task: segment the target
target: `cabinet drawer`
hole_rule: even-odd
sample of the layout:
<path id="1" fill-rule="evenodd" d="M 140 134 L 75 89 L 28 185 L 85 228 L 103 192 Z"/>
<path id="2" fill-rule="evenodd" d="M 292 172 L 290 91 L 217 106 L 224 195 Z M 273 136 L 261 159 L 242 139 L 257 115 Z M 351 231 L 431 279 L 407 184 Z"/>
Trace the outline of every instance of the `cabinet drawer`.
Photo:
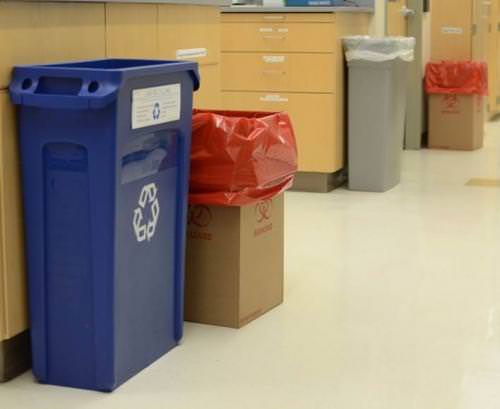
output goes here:
<path id="1" fill-rule="evenodd" d="M 222 23 L 231 22 L 238 22 L 242 23 L 257 22 L 273 22 L 284 23 L 297 22 L 301 23 L 306 22 L 323 23 L 327 23 L 335 21 L 335 13 L 288 13 L 222 13 Z"/>
<path id="2" fill-rule="evenodd" d="M 329 54 L 290 54 L 222 53 L 222 90 L 263 91 L 329 93 L 334 92 L 335 67 L 333 55 Z"/>
<path id="3" fill-rule="evenodd" d="M 220 67 L 217 63 L 213 65 L 205 65 L 199 67 L 200 75 L 200 88 L 194 95 L 194 107 L 201 109 L 216 109 L 220 108 L 221 101 L 220 100 Z"/>
<path id="4" fill-rule="evenodd" d="M 282 111 L 289 113 L 295 132 L 298 148 L 299 170 L 306 172 L 321 172 L 328 173 L 337 171 L 343 167 L 344 147 L 343 138 L 336 135 L 335 95 L 329 94 L 304 94 L 290 93 L 274 94 L 251 92 L 222 92 L 222 108 L 234 110 Z"/>
<path id="5" fill-rule="evenodd" d="M 222 25 L 222 51 L 258 51 L 297 52 L 333 52 L 335 47 L 334 24 L 303 23 L 282 24 L 270 23 L 250 23 L 246 24 L 236 23 L 226 23 Z"/>

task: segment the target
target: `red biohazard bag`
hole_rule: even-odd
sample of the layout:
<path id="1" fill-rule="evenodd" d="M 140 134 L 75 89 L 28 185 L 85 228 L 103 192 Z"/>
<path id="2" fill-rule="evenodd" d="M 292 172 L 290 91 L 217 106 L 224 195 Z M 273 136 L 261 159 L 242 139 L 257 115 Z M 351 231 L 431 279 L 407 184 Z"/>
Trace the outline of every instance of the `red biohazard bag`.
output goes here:
<path id="1" fill-rule="evenodd" d="M 427 94 L 446 94 L 477 95 L 486 96 L 488 93 L 488 79 L 487 64 L 483 62 L 455 62 L 445 61 L 447 62 L 430 63 L 426 66 L 425 86 Z"/>
<path id="2" fill-rule="evenodd" d="M 297 168 L 297 151 L 294 133 L 289 117 L 286 113 L 273 113 L 193 110 L 193 127 L 191 157 L 191 169 L 189 203 L 194 204 L 233 206 L 241 206 L 272 198 L 289 188 L 292 184 Z"/>

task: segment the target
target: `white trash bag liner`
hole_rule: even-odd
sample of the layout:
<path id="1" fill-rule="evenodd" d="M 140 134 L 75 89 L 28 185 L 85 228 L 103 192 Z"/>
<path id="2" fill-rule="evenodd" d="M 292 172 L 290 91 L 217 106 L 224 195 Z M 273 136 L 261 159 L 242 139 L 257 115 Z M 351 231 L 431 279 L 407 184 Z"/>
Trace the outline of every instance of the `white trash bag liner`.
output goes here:
<path id="1" fill-rule="evenodd" d="M 407 62 L 414 61 L 415 38 L 411 37 L 380 37 L 360 36 L 344 37 L 343 40 L 347 61 L 360 60 L 378 62 L 382 62 L 400 59 Z"/>

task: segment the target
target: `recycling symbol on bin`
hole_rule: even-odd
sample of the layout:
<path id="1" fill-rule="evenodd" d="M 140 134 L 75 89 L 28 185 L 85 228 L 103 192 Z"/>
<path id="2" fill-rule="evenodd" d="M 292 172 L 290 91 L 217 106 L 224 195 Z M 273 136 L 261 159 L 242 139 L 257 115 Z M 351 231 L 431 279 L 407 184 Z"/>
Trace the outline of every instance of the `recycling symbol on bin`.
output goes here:
<path id="1" fill-rule="evenodd" d="M 152 114 L 154 120 L 158 120 L 160 117 L 161 112 L 160 105 L 159 103 L 155 103 L 154 106 Z"/>
<path id="2" fill-rule="evenodd" d="M 158 189 L 155 183 L 150 183 L 152 184 L 145 185 L 142 190 L 138 202 L 138 207 L 134 209 L 133 223 L 134 231 L 138 242 L 151 241 L 155 233 L 158 221 L 159 220 L 160 208 L 158 197 Z"/>

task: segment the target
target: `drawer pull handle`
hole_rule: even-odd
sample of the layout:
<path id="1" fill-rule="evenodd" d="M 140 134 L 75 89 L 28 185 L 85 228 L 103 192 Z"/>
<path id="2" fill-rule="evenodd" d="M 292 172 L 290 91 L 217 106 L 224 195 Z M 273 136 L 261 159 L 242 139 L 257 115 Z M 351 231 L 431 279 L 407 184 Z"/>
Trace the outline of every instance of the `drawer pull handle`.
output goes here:
<path id="1" fill-rule="evenodd" d="M 277 75 L 282 76 L 286 74 L 286 71 L 280 70 L 264 70 L 261 72 L 265 75 Z"/>
<path id="2" fill-rule="evenodd" d="M 266 35 L 268 36 L 264 36 L 262 37 L 266 40 L 276 40 L 281 41 L 286 39 L 286 37 L 284 36 L 276 36 Z"/>
<path id="3" fill-rule="evenodd" d="M 285 18 L 285 16 L 281 15 L 267 15 L 262 17 L 264 18 L 262 19 L 267 20 L 284 20 Z"/>

